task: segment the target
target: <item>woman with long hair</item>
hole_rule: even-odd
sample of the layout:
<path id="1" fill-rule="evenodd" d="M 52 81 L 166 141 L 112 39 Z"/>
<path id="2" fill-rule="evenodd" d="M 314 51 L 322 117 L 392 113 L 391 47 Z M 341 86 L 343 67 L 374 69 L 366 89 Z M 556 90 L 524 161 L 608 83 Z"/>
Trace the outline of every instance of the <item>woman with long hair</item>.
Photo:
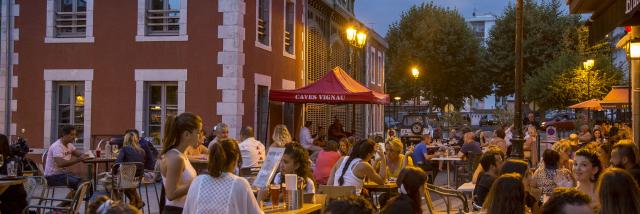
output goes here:
<path id="1" fill-rule="evenodd" d="M 599 144 L 603 144 L 608 142 L 607 141 L 602 133 L 603 132 L 599 129 L 595 129 L 593 132 L 594 138 L 594 142 L 599 145 Z"/>
<path id="2" fill-rule="evenodd" d="M 599 159 L 602 166 L 601 171 L 609 167 L 609 164 L 611 156 L 611 151 L 612 149 L 611 144 L 607 143 L 602 143 L 597 146 L 596 149 L 595 149 Z"/>
<path id="3" fill-rule="evenodd" d="M 124 134 L 123 146 L 119 153 L 115 162 L 118 163 L 136 162 L 141 164 L 136 165 L 136 177 L 142 177 L 144 174 L 144 169 L 145 153 L 144 149 L 140 146 L 139 141 L 138 135 L 133 131 L 129 131 Z M 124 193 L 129 200 L 129 204 L 139 209 L 143 207 L 144 205 L 141 197 L 138 193 L 135 188 L 130 188 L 128 189 L 124 189 Z M 114 172 L 118 172 L 117 170 Z"/>
<path id="4" fill-rule="evenodd" d="M 209 173 L 197 176 L 193 181 L 187 195 L 183 213 L 196 214 L 218 213 L 233 214 L 247 214 L 262 213 L 250 185 L 247 180 L 232 173 L 239 166 L 240 152 L 237 141 L 227 138 L 217 142 L 210 147 L 208 169 Z"/>
<path id="5" fill-rule="evenodd" d="M 274 184 L 281 184 L 285 179 L 285 174 L 296 174 L 300 179 L 301 177 L 304 193 L 315 193 L 315 188 L 312 174 L 310 164 L 308 152 L 300 145 L 291 143 L 285 145 L 284 153 L 281 160 L 279 172 L 274 178 Z"/>
<path id="6" fill-rule="evenodd" d="M 602 167 L 600 160 L 595 151 L 587 149 L 581 149 L 576 152 L 575 156 L 574 165 L 574 169 L 573 174 L 577 182 L 576 189 L 583 193 L 587 194 L 592 198 L 591 205 L 592 207 L 596 207 L 597 205 L 596 183 L 599 176 L 603 168 Z"/>
<path id="7" fill-rule="evenodd" d="M 292 142 L 293 141 L 289 131 L 288 131 L 287 127 L 283 124 L 279 124 L 274 127 L 274 129 L 272 137 L 272 142 L 270 146 L 271 147 L 277 147 L 284 148 L 286 144 L 288 144 Z"/>
<path id="8" fill-rule="evenodd" d="M 500 175 L 515 173 L 519 175 L 525 188 L 525 203 L 527 207 L 531 209 L 533 213 L 537 213 L 540 204 L 538 202 L 542 194 L 540 190 L 536 189 L 534 185 L 532 184 L 536 182 L 532 180 L 530 171 L 528 163 L 522 160 L 510 159 L 503 163 L 502 167 L 500 170 Z"/>
<path id="9" fill-rule="evenodd" d="M 382 209 L 382 213 L 389 214 L 395 213 L 416 214 L 422 213 L 421 205 L 422 203 L 421 197 L 422 198 L 424 191 L 424 185 L 427 179 L 426 173 L 421 168 L 410 166 L 401 170 L 398 176 L 397 183 L 399 195 L 392 198 L 388 201 L 386 206 Z"/>
<path id="10" fill-rule="evenodd" d="M 531 160 L 532 165 L 537 165 L 538 161 L 538 154 L 537 150 L 538 146 L 538 142 L 537 140 L 539 136 L 538 135 L 536 128 L 533 126 L 529 125 L 526 129 L 525 143 L 524 143 L 523 147 L 525 159 L 527 159 Z"/>
<path id="11" fill-rule="evenodd" d="M 385 143 L 385 153 L 387 156 L 387 160 L 379 161 L 375 168 L 379 171 L 381 166 L 380 162 L 386 161 L 387 171 L 387 176 L 397 178 L 399 174 L 402 169 L 408 166 L 413 166 L 413 161 L 410 154 L 403 154 L 404 148 L 403 144 L 399 138 L 394 138 L 389 141 Z"/>
<path id="12" fill-rule="evenodd" d="M 349 155 L 349 151 L 351 150 L 352 144 L 351 140 L 348 138 L 341 138 L 338 143 L 339 143 L 339 147 L 338 152 L 339 152 L 341 156 L 345 156 Z"/>
<path id="13" fill-rule="evenodd" d="M 181 213 L 184 206 L 185 200 L 190 184 L 197 174 L 190 162 L 185 154 L 186 148 L 198 146 L 202 127 L 202 119 L 195 114 L 186 112 L 181 114 L 176 117 L 169 117 L 165 125 L 165 135 L 163 141 L 163 146 L 160 159 L 160 168 L 164 189 L 165 187 L 165 206 L 162 212 L 163 214 L 170 213 Z"/>
<path id="14" fill-rule="evenodd" d="M 525 202 L 525 187 L 522 181 L 522 175 L 515 173 L 510 173 L 508 174 L 504 174 L 497 178 L 492 186 L 490 191 L 482 207 L 482 211 L 481 212 L 489 214 L 518 214 L 531 213 L 526 209 Z"/>
<path id="15" fill-rule="evenodd" d="M 558 168 L 564 168 L 570 171 L 573 171 L 573 160 L 571 160 L 570 155 L 572 151 L 571 146 L 572 148 L 572 142 L 573 141 L 564 139 L 557 142 L 552 145 L 552 150 L 556 151 L 559 155 L 559 161 Z M 544 152 L 543 154 L 543 160 L 544 158 Z M 544 159 L 543 162 L 544 164 Z"/>
<path id="16" fill-rule="evenodd" d="M 386 161 L 382 161 L 380 170 L 377 173 L 374 168 L 368 162 L 374 157 L 374 153 L 378 154 L 381 160 L 386 160 L 385 155 L 381 148 L 377 148 L 375 143 L 371 140 L 361 140 L 353 146 L 349 155 L 341 158 L 333 168 L 328 183 L 334 186 L 354 186 L 356 189 L 356 194 L 360 196 L 364 184 L 363 180 L 365 177 L 378 184 L 384 184 L 386 180 Z"/>
<path id="17" fill-rule="evenodd" d="M 615 168 L 610 168 L 605 170 L 598 180 L 596 191 L 598 192 L 600 207 L 600 213 L 605 214 L 636 214 L 640 213 L 640 189 L 637 183 L 631 175 L 623 169 Z"/>

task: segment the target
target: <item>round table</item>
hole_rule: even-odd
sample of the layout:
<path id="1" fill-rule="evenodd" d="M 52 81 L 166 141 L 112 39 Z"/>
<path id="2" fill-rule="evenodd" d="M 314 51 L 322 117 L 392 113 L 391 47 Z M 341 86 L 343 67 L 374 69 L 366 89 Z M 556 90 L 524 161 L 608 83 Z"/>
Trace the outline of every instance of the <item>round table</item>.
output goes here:
<path id="1" fill-rule="evenodd" d="M 116 158 L 115 157 L 107 158 L 102 157 L 100 158 L 95 158 L 84 160 L 83 159 L 83 163 L 85 163 L 91 166 L 90 171 L 92 176 L 93 184 L 93 190 L 95 191 L 97 187 L 97 174 L 98 176 L 97 168 L 98 164 L 103 163 L 105 164 L 105 170 L 109 170 L 109 163 L 115 162 Z"/>
<path id="2" fill-rule="evenodd" d="M 14 179 L 0 180 L 0 195 L 6 191 L 10 186 L 15 185 L 21 184 L 25 182 L 26 177 L 18 176 L 20 177 L 18 177 Z"/>

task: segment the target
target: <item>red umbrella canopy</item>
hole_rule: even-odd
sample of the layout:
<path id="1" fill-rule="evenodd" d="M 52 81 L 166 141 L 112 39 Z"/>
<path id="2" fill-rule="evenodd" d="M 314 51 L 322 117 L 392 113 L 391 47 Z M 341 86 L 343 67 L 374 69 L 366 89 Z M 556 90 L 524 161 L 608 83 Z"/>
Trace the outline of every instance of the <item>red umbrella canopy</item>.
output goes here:
<path id="1" fill-rule="evenodd" d="M 271 90 L 269 99 L 273 101 L 277 101 L 295 103 L 317 103 L 340 104 L 385 104 L 389 103 L 389 95 L 371 90 L 350 77 L 342 68 L 337 67 L 330 71 L 321 79 L 313 83 L 301 88 L 292 90 Z"/>

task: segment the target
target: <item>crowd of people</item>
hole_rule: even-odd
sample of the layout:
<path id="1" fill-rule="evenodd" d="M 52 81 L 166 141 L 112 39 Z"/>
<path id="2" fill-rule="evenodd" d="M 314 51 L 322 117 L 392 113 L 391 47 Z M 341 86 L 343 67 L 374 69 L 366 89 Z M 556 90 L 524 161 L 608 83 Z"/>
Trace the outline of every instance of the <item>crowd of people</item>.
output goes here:
<path id="1" fill-rule="evenodd" d="M 140 164 L 136 172 L 136 177 L 146 177 L 145 169 L 158 169 L 164 191 L 161 207 L 162 213 L 263 213 L 260 203 L 267 194 L 268 189 L 255 191 L 247 180 L 240 176 L 244 170 L 260 168 L 270 148 L 283 148 L 283 155 L 276 173 L 271 183 L 275 185 L 283 184 L 286 173 L 298 175 L 301 191 L 312 195 L 320 185 L 355 187 L 355 193 L 350 197 L 331 200 L 324 213 L 422 213 L 427 183 L 434 183 L 437 173 L 442 170 L 442 163 L 433 159 L 449 152 L 438 148 L 434 141 L 442 141 L 441 135 L 424 134 L 422 141 L 415 145 L 407 145 L 398 138 L 353 140 L 336 119 L 327 133 L 321 126 L 312 134 L 312 122 L 306 122 L 297 136 L 292 136 L 286 125 L 275 125 L 268 148 L 255 138 L 252 126 L 242 127 L 238 141 L 229 136 L 229 127 L 223 123 L 216 124 L 208 137 L 203 129 L 203 120 L 193 113 L 183 113 L 167 120 L 161 148 L 159 152 L 135 130 L 124 131 L 116 163 L 136 162 Z M 452 155 L 468 161 L 470 155 L 478 156 L 479 163 L 470 180 L 475 184 L 472 201 L 473 210 L 483 213 L 600 213 L 640 213 L 640 170 L 638 148 L 629 138 L 628 134 L 617 132 L 605 126 L 598 126 L 591 130 L 582 126 L 578 135 L 557 142 L 537 155 L 538 138 L 534 123 L 530 123 L 525 143 L 525 151 L 529 151 L 524 160 L 508 158 L 512 148 L 510 141 L 512 127 L 499 127 L 492 135 L 463 128 L 461 136 L 456 131 L 450 132 L 448 141 L 456 143 L 460 150 Z M 72 143 L 77 136 L 74 126 L 62 127 L 62 137 L 51 145 L 47 151 L 44 174 L 49 185 L 71 187 L 70 197 L 84 179 L 70 172 L 69 167 L 91 158 L 76 148 Z M 138 213 L 145 204 L 135 189 L 115 190 L 129 198 L 128 203 L 123 203 L 121 198 L 100 198 L 91 205 L 91 213 Z M 383 185 L 390 180 L 396 181 L 398 193 L 377 202 L 380 208 L 376 209 L 370 202 L 371 195 L 365 187 L 365 181 Z M 16 184 L 15 191 L 8 191 L 1 195 L 0 211 L 8 213 L 24 208 L 27 204 L 22 186 Z M 188 158 L 195 155 L 209 157 L 205 173 L 198 173 Z M 7 137 L 0 135 L 0 153 L 9 158 Z M 6 199 L 16 203 L 4 203 Z M 112 173 L 118 173 L 117 167 Z"/>

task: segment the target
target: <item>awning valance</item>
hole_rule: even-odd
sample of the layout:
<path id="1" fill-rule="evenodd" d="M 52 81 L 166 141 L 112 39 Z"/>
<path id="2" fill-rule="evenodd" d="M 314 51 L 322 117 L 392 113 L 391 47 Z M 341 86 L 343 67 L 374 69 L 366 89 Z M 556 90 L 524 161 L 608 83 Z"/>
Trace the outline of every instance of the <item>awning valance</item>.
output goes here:
<path id="1" fill-rule="evenodd" d="M 330 71 L 322 78 L 313 83 L 301 88 L 293 90 L 270 90 L 269 100 L 294 103 L 317 103 L 340 104 L 385 104 L 389 103 L 389 95 L 371 90 L 350 77 L 342 68 L 337 67 Z"/>
<path id="2" fill-rule="evenodd" d="M 628 104 L 629 106 L 629 88 L 625 86 L 613 86 L 610 92 L 604 97 L 600 103 L 601 106 L 605 109 L 616 109 L 625 108 Z"/>

